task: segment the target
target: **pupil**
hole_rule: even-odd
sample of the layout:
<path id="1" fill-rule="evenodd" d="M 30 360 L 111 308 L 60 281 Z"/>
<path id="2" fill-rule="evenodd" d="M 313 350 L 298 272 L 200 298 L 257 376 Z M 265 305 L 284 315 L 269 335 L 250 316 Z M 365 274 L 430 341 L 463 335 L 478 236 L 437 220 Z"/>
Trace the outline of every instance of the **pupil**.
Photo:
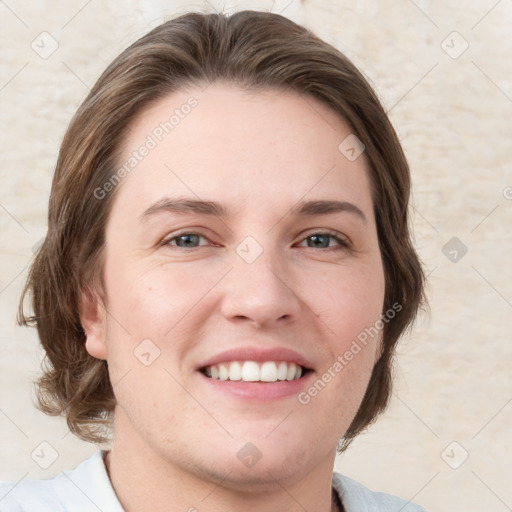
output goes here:
<path id="1" fill-rule="evenodd" d="M 178 245 L 187 247 L 190 246 L 190 243 L 194 244 L 194 243 L 198 241 L 198 235 L 196 235 L 190 234 L 192 235 L 183 235 L 178 238 L 178 244 Z M 184 242 L 183 245 L 179 244 L 180 240 Z"/>
<path id="2" fill-rule="evenodd" d="M 315 246 L 328 247 L 329 245 L 329 237 L 321 235 L 314 235 L 310 237 L 314 242 L 316 242 L 320 241 L 320 244 L 313 245 Z M 322 241 L 323 239 L 323 243 Z"/>

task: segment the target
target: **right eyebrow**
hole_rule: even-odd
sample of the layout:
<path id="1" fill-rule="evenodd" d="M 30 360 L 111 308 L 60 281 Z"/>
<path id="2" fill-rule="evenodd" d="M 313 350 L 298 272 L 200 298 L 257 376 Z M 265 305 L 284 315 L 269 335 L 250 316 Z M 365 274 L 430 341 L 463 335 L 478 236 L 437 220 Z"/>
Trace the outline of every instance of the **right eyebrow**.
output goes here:
<path id="1" fill-rule="evenodd" d="M 180 199 L 172 199 L 167 197 L 158 201 L 145 210 L 139 217 L 140 221 L 143 222 L 149 218 L 159 213 L 164 212 L 189 213 L 195 213 L 220 217 L 224 218 L 229 216 L 229 212 L 227 208 L 219 203 L 212 201 L 205 201 L 201 200 L 184 198 Z"/>

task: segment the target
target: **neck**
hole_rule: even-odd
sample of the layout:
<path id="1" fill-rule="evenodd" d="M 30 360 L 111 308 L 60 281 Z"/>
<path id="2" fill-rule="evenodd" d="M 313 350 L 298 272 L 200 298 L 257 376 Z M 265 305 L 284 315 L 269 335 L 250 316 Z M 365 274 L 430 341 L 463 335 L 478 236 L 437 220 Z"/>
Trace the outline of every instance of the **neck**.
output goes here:
<path id="1" fill-rule="evenodd" d="M 206 508 L 210 512 L 227 512 L 243 510 L 247 512 L 275 512 L 285 510 L 292 512 L 302 512 L 306 510 L 315 510 L 319 512 L 329 512 L 338 510 L 332 500 L 332 472 L 335 454 L 335 449 L 324 457 L 321 463 L 312 468 L 307 466 L 292 477 L 281 479 L 279 468 L 268 468 L 263 477 L 243 481 L 236 471 L 219 472 L 217 468 L 184 467 L 170 459 L 164 459 L 131 429 L 120 413 L 116 415 L 115 442 L 106 459 L 107 468 L 112 484 L 120 502 L 126 512 L 184 512 L 196 512 Z"/>

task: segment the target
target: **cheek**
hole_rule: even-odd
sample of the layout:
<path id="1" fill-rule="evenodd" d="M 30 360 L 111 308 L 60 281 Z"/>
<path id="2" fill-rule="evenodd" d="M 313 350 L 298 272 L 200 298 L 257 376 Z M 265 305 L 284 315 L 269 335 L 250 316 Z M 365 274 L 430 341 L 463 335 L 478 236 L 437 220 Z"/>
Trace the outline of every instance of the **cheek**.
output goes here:
<path id="1" fill-rule="evenodd" d="M 382 335 L 382 322 L 380 321 L 383 310 L 385 284 L 382 266 L 376 263 L 366 267 L 341 268 L 322 279 L 318 286 L 312 287 L 308 295 L 312 298 L 311 306 L 325 325 L 326 334 L 324 341 L 328 354 L 325 363 L 318 373 L 318 380 L 300 399 L 303 404 L 314 402 L 316 407 L 320 410 L 325 407 L 334 412 L 332 416 L 332 428 L 336 431 L 341 428 L 347 428 L 357 410 L 366 390 L 380 347 Z"/>
<path id="2" fill-rule="evenodd" d="M 133 363 L 131 356 L 134 351 L 142 350 L 144 346 L 138 347 L 144 340 L 151 340 L 164 357 L 170 361 L 181 357 L 185 351 L 191 348 L 190 340 L 195 340 L 194 332 L 201 328 L 200 322 L 202 317 L 207 316 L 213 312 L 209 301 L 204 299 L 226 271 L 225 268 L 198 269 L 198 265 L 181 266 L 178 270 L 164 263 L 154 263 L 149 266 L 124 264 L 121 260 L 118 265 L 112 265 L 108 270 L 106 283 L 109 299 L 110 353 L 113 359 L 123 361 L 126 366 Z M 151 343 L 145 342 L 150 349 Z"/>
<path id="3" fill-rule="evenodd" d="M 155 334 L 159 327 L 168 329 L 177 313 L 187 299 L 187 291 L 191 289 L 187 284 L 188 280 L 181 274 L 177 276 L 170 272 L 157 268 L 144 268 L 140 265 L 132 264 L 118 260 L 119 264 L 109 266 L 106 283 L 112 316 L 116 315 L 120 325 L 135 336 Z"/>
<path id="4" fill-rule="evenodd" d="M 310 290 L 306 295 L 310 297 L 315 311 L 323 321 L 330 334 L 329 338 L 333 340 L 333 348 L 343 350 L 348 342 L 355 339 L 378 321 L 382 312 L 384 303 L 384 277 L 382 267 L 378 264 L 365 267 L 344 267 L 337 270 L 324 277 L 320 284 L 317 280 L 316 286 L 309 285 Z"/>

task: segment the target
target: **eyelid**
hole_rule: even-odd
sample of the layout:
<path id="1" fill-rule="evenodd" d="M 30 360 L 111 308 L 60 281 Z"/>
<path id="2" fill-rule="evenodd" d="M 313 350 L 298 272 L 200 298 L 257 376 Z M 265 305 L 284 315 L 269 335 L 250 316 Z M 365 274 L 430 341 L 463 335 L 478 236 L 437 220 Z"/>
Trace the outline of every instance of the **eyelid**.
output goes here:
<path id="1" fill-rule="evenodd" d="M 342 233 L 332 229 L 326 228 L 314 228 L 306 231 L 305 233 L 301 235 L 303 238 L 307 238 L 308 236 L 317 235 L 315 234 L 328 235 L 338 237 L 348 242 L 349 238 L 345 235 Z"/>

